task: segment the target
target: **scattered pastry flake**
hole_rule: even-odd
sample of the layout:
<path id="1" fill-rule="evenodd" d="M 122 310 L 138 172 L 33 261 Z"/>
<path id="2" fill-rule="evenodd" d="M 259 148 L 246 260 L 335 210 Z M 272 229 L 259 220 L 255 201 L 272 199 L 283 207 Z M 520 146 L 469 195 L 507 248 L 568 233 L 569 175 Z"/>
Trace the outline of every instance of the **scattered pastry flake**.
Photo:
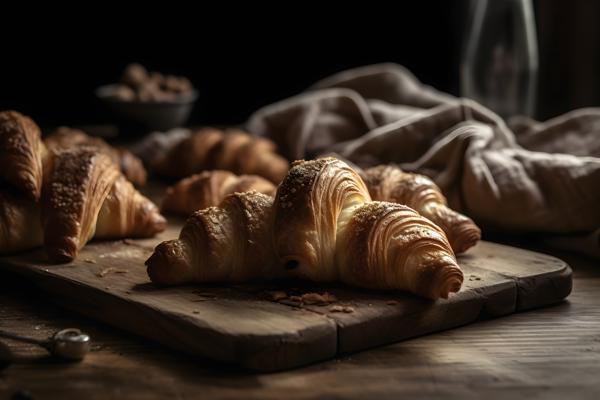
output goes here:
<path id="1" fill-rule="evenodd" d="M 96 261 L 92 259 L 87 258 L 83 260 L 83 261 L 87 263 L 96 264 Z"/>
<path id="2" fill-rule="evenodd" d="M 335 313 L 352 313 L 354 312 L 354 308 L 349 306 L 335 305 L 333 305 L 329 310 L 330 312 Z"/>
<path id="3" fill-rule="evenodd" d="M 327 305 L 332 303 L 337 302 L 337 298 L 333 295 L 327 292 L 321 294 L 317 293 L 307 293 L 300 296 L 300 302 L 307 305 Z"/>
<path id="4" fill-rule="evenodd" d="M 396 305 L 400 303 L 396 300 L 390 300 L 385 303 L 388 305 Z"/>
<path id="5" fill-rule="evenodd" d="M 477 281 L 481 280 L 481 278 L 475 275 L 470 275 L 469 277 L 469 281 Z"/>
<path id="6" fill-rule="evenodd" d="M 123 269 L 115 267 L 108 267 L 96 274 L 98 277 L 102 278 L 108 275 L 113 273 L 118 274 L 126 274 L 128 271 L 125 269 Z"/>
<path id="7" fill-rule="evenodd" d="M 198 314 L 201 313 L 197 310 L 193 310 L 192 313 L 194 314 Z"/>
<path id="8" fill-rule="evenodd" d="M 278 301 L 283 300 L 288 298 L 288 296 L 286 292 L 278 290 L 274 290 L 272 291 L 267 291 L 263 292 L 263 296 L 262 296 L 265 300 L 274 301 Z"/>
<path id="9" fill-rule="evenodd" d="M 130 239 L 129 239 L 125 238 L 127 239 L 122 239 L 122 243 L 128 245 L 132 245 L 135 243 Z"/>

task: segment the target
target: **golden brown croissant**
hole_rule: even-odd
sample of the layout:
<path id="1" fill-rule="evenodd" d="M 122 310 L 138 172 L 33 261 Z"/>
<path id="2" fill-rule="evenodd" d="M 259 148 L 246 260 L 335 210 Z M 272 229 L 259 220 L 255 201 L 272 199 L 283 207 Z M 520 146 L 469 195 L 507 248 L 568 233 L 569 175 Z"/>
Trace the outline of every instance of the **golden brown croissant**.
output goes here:
<path id="1" fill-rule="evenodd" d="M 117 167 L 111 160 L 109 156 L 90 147 L 74 147 L 50 155 L 45 173 L 42 200 L 42 226 L 44 233 L 44 243 L 48 256 L 52 261 L 65 262 L 73 260 L 79 251 L 96 233 L 101 237 L 111 237 L 136 236 L 147 237 L 165 229 L 166 223 L 155 205 L 136 191 L 122 176 Z"/>
<path id="2" fill-rule="evenodd" d="M 159 284 L 169 285 L 190 282 L 237 282 L 251 279 L 271 276 L 274 270 L 273 265 L 274 258 L 270 237 L 272 210 L 272 197 L 256 192 L 232 193 L 217 207 L 210 207 L 193 213 L 186 222 L 178 239 L 164 242 L 158 245 L 153 254 L 146 262 L 148 273 L 152 281 Z"/>
<path id="3" fill-rule="evenodd" d="M 60 127 L 43 140 L 48 150 L 61 150 L 76 146 L 87 146 L 96 148 L 100 152 L 107 154 L 120 169 L 127 179 L 137 186 L 140 187 L 145 185 L 147 177 L 147 173 L 140 159 L 127 150 L 115 148 L 110 145 L 100 138 L 91 136 L 80 130 L 66 127 Z"/>
<path id="4" fill-rule="evenodd" d="M 40 221 L 40 215 L 39 206 L 32 200 L 22 195 L 11 189 L 3 188 L 0 192 L 0 254 L 5 254 L 34 248 L 42 245 L 42 231 Z"/>
<path id="5" fill-rule="evenodd" d="M 45 150 L 40 138 L 40 130 L 33 120 L 15 111 L 2 111 L 0 115 L 0 178 L 12 185 L 33 200 L 39 200 L 41 192 L 43 171 L 42 160 Z"/>
<path id="6" fill-rule="evenodd" d="M 276 186 L 268 180 L 256 175 L 244 175 L 238 176 L 228 171 L 218 170 L 213 171 L 206 171 L 181 180 L 175 185 L 167 189 L 165 197 L 162 204 L 162 210 L 175 213 L 189 215 L 195 211 L 220 204 L 223 199 L 229 194 L 236 192 L 244 192 L 252 190 L 272 196 L 274 196 L 276 190 Z"/>
<path id="7" fill-rule="evenodd" d="M 174 178 L 182 178 L 209 169 L 217 169 L 228 170 L 238 174 L 252 174 L 261 176 L 278 184 L 284 176 L 289 166 L 286 160 L 277 154 L 275 144 L 270 140 L 258 137 L 239 131 L 224 132 L 216 129 L 205 128 L 193 133 L 173 146 L 160 158 L 153 163 L 154 169 L 160 174 Z"/>
<path id="8" fill-rule="evenodd" d="M 166 228 L 166 221 L 163 216 L 159 213 L 158 207 L 151 201 L 138 192 L 130 182 L 121 175 L 112 186 L 111 190 L 105 199 L 99 211 L 94 238 L 111 239 L 129 237 L 136 238 L 151 237 L 162 231 Z"/>
<path id="9" fill-rule="evenodd" d="M 369 202 L 370 197 L 363 181 L 348 165 L 334 158 L 325 158 L 312 161 L 296 161 L 278 188 L 274 206 L 275 210 L 273 233 L 275 252 L 292 275 L 320 282 L 338 280 L 356 286 L 370 288 L 407 290 L 432 299 L 443 297 L 460 289 L 464 277 L 443 231 L 433 223 L 408 207 L 384 202 Z"/>
<path id="10" fill-rule="evenodd" d="M 406 205 L 412 208 L 441 227 L 445 233 L 455 253 L 461 253 L 478 243 L 481 237 L 481 230 L 471 219 L 447 207 L 447 201 L 439 188 L 431 179 L 422 175 L 404 172 L 399 167 L 382 165 L 365 170 L 366 182 L 373 200 L 387 201 Z"/>
<path id="11" fill-rule="evenodd" d="M 423 217 L 409 207 L 395 203 L 377 202 L 368 202 L 358 208 L 338 232 L 337 241 L 337 264 L 341 281 L 354 286 L 379 289 L 402 289 L 432 299 L 447 298 L 450 293 L 459 291 L 463 281 L 463 274 L 458 265 L 443 231 L 431 221 Z"/>

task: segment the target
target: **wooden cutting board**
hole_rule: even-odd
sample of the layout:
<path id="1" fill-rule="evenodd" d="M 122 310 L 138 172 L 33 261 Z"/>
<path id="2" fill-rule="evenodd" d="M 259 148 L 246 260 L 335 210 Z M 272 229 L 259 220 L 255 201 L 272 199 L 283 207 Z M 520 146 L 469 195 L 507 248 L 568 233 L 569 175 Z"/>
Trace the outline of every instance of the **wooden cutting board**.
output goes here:
<path id="1" fill-rule="evenodd" d="M 458 260 L 466 276 L 463 288 L 448 300 L 430 301 L 402 293 L 385 293 L 354 289 L 342 286 L 317 287 L 297 282 L 227 286 L 186 286 L 174 288 L 156 288 L 147 278 L 144 262 L 160 241 L 177 237 L 181 225 L 175 224 L 155 239 L 89 243 L 74 263 L 62 265 L 50 265 L 41 250 L 0 259 L 0 268 L 24 275 L 48 293 L 52 299 L 68 308 L 115 326 L 152 339 L 179 350 L 255 370 L 270 371 L 290 368 L 412 337 L 467 324 L 482 318 L 492 318 L 561 301 L 571 292 L 571 268 L 561 260 L 545 255 L 483 241 Z M 329 292 L 338 299 L 330 304 L 304 304 L 289 298 L 275 300 L 271 290 L 280 290 L 292 295 Z"/>

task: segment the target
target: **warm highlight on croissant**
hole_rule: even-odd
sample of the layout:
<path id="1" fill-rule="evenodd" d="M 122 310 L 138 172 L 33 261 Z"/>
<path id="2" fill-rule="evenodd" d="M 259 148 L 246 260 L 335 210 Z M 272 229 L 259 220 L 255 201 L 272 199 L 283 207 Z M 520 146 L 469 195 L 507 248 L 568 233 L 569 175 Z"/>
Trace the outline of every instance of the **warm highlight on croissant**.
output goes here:
<path id="1" fill-rule="evenodd" d="M 286 177 L 280 185 L 276 196 L 273 237 L 276 254 L 289 270 L 290 275 L 320 282 L 338 280 L 356 286 L 370 288 L 407 290 L 432 299 L 447 297 L 449 293 L 458 291 L 461 287 L 463 276 L 445 234 L 439 227 L 410 208 L 392 203 L 371 202 L 364 182 L 348 165 L 334 158 L 326 158 L 316 160 L 295 162 Z"/>
<path id="2" fill-rule="evenodd" d="M 469 218 L 449 208 L 446 199 L 437 185 L 429 178 L 420 174 L 407 173 L 394 166 L 378 166 L 365 170 L 366 182 L 373 200 L 387 201 L 406 205 L 414 209 L 422 215 L 439 225 L 445 233 L 455 253 L 460 253 L 464 252 L 476 244 L 481 239 L 481 229 Z"/>
<path id="3" fill-rule="evenodd" d="M 113 184 L 99 211 L 94 238 L 111 239 L 127 237 L 136 238 L 151 237 L 160 232 L 166 229 L 166 221 L 159 211 L 158 207 L 151 201 L 138 192 L 130 182 L 121 175 Z"/>
<path id="4" fill-rule="evenodd" d="M 206 171 L 181 180 L 173 186 L 168 188 L 162 204 L 162 211 L 185 215 L 189 215 L 195 211 L 209 207 L 219 205 L 227 195 L 237 192 L 255 191 L 272 196 L 274 196 L 276 190 L 276 186 L 268 180 L 256 175 L 244 175 L 238 176 L 228 171 L 220 170 Z"/>
<path id="5" fill-rule="evenodd" d="M 33 200 L 39 200 L 41 192 L 43 171 L 42 162 L 45 150 L 40 138 L 40 130 L 33 120 L 15 111 L 2 111 L 0 115 L 0 179 L 10 184 Z"/>
<path id="6" fill-rule="evenodd" d="M 274 258 L 271 242 L 272 197 L 257 192 L 234 193 L 226 197 L 220 206 L 207 208 L 194 213 L 189 217 L 182 230 L 178 239 L 164 242 L 158 245 L 153 254 L 146 262 L 151 280 L 157 284 L 170 285 L 191 282 L 239 282 L 251 279 L 270 277 L 273 273 L 273 264 Z"/>
<path id="7" fill-rule="evenodd" d="M 165 228 L 166 222 L 152 203 L 137 192 L 130 183 L 125 180 L 109 156 L 90 147 L 74 147 L 51 155 L 47 163 L 42 200 L 42 226 L 44 233 L 44 243 L 48 256 L 52 261 L 65 262 L 73 260 L 81 248 L 96 234 L 101 237 L 113 237 L 134 236 L 149 237 Z"/>
<path id="8" fill-rule="evenodd" d="M 193 133 L 173 146 L 159 159 L 153 163 L 154 169 L 162 175 L 173 178 L 183 178 L 202 171 L 216 169 L 227 170 L 237 174 L 251 174 L 261 176 L 275 183 L 279 183 L 286 173 L 289 166 L 287 161 L 276 153 L 276 145 L 268 139 L 253 136 L 247 133 L 239 131 L 231 131 L 225 132 L 211 128 L 204 128 Z"/>
<path id="9" fill-rule="evenodd" d="M 80 130 L 66 127 L 60 127 L 43 140 L 49 150 L 57 151 L 79 146 L 83 146 L 94 147 L 98 151 L 109 156 L 114 163 L 119 167 L 125 177 L 135 185 L 139 187 L 146 185 L 147 173 L 140 159 L 127 150 L 114 148 L 100 138 L 91 136 Z"/>
<path id="10" fill-rule="evenodd" d="M 289 268 L 294 270 L 296 274 L 314 281 L 332 281 L 338 277 L 335 264 L 335 248 L 338 225 L 352 213 L 353 209 L 371 200 L 366 186 L 358 174 L 345 163 L 334 158 L 324 158 L 311 161 L 295 161 L 287 175 L 278 188 L 275 203 L 276 214 L 274 219 L 273 236 L 274 246 L 282 262 Z"/>

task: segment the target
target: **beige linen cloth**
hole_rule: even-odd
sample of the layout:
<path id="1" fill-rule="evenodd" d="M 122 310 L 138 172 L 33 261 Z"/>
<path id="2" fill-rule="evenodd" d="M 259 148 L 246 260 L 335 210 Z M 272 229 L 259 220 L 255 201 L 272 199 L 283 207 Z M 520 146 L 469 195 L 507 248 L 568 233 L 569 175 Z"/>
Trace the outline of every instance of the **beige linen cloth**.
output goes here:
<path id="1" fill-rule="evenodd" d="M 323 154 L 334 153 L 362 167 L 386 163 L 396 163 L 406 170 L 425 174 L 434 179 L 448 197 L 451 207 L 472 217 L 484 230 L 508 233 L 536 233 L 555 246 L 600 257 L 600 109 L 581 109 L 542 123 L 524 118 L 514 118 L 509 127 L 505 121 L 491 111 L 472 101 L 453 97 L 422 84 L 405 68 L 394 64 L 380 64 L 349 70 L 320 81 L 304 93 L 263 108 L 252 115 L 246 125 L 248 131 L 271 138 L 289 159 L 311 158 Z"/>

